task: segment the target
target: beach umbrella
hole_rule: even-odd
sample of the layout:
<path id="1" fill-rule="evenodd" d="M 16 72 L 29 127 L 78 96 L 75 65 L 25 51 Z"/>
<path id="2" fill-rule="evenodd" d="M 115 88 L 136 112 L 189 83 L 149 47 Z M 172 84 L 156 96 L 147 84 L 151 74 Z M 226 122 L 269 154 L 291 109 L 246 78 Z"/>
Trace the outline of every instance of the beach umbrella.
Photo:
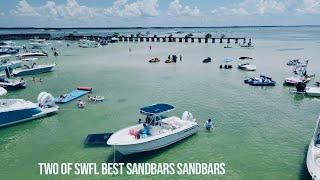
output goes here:
<path id="1" fill-rule="evenodd" d="M 224 60 L 225 63 L 232 62 L 233 60 L 234 59 L 226 58 Z"/>
<path id="2" fill-rule="evenodd" d="M 254 59 L 250 57 L 244 57 L 246 56 L 238 58 L 241 60 L 248 59 Z"/>

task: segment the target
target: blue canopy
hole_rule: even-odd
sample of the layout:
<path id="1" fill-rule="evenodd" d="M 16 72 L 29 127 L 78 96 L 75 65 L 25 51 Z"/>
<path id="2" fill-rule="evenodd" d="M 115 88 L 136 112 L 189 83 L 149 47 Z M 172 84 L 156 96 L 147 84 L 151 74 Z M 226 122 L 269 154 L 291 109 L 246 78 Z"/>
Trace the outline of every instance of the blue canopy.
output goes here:
<path id="1" fill-rule="evenodd" d="M 226 58 L 224 60 L 225 63 L 232 62 L 233 60 L 234 59 Z"/>
<path id="2" fill-rule="evenodd" d="M 146 115 L 151 115 L 162 114 L 170 111 L 174 109 L 174 107 L 168 104 L 155 104 L 153 105 L 141 108 L 140 111 L 141 114 Z"/>

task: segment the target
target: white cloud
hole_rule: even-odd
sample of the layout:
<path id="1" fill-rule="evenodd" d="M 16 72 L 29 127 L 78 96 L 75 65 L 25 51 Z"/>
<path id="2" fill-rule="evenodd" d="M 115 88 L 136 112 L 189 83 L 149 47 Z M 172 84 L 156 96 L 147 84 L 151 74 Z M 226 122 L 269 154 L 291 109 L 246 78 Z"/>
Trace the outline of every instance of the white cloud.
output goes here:
<path id="1" fill-rule="evenodd" d="M 158 0 L 137 0 L 129 4 L 127 0 L 116 0 L 111 7 L 101 8 L 88 7 L 83 5 L 78 4 L 77 0 L 67 0 L 67 4 L 57 4 L 52 1 L 47 1 L 46 5 L 35 7 L 31 6 L 26 0 L 20 0 L 20 1 L 16 9 L 11 11 L 11 14 L 21 16 L 38 16 L 45 17 L 57 20 L 74 19 L 87 20 L 93 17 L 114 16 L 126 17 L 139 16 L 158 16 Z"/>
<path id="2" fill-rule="evenodd" d="M 318 0 L 304 0 L 303 2 L 303 6 L 301 8 L 297 8 L 296 10 L 301 13 L 306 14 L 320 14 L 320 1 Z"/>
<path id="3" fill-rule="evenodd" d="M 174 1 L 170 2 L 168 10 L 168 15 L 175 16 L 185 15 L 186 16 L 199 16 L 200 12 L 200 9 L 196 6 L 192 8 L 193 7 L 187 6 L 183 7 L 180 3 L 180 1 L 178 0 L 172 0 Z"/>
<path id="4" fill-rule="evenodd" d="M 228 15 L 228 16 L 249 15 L 259 15 L 274 14 L 281 13 L 285 12 L 290 4 L 294 1 L 286 0 L 245 0 L 241 2 L 242 3 L 232 5 L 227 7 L 219 7 L 215 9 L 214 9 L 210 12 L 212 13 L 219 16 L 223 16 Z"/>

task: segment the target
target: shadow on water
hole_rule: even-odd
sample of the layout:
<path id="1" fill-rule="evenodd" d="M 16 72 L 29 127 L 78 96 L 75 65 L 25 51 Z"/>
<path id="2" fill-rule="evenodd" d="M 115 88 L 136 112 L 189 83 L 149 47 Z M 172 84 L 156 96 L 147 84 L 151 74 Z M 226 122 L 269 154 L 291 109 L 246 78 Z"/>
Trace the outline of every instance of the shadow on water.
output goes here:
<path id="1" fill-rule="evenodd" d="M 276 51 L 293 51 L 302 50 L 305 48 L 287 48 L 283 49 L 276 49 Z"/>
<path id="2" fill-rule="evenodd" d="M 302 162 L 301 164 L 300 171 L 299 180 L 312 180 L 312 178 L 308 171 L 306 163 L 307 156 L 308 150 L 309 145 L 306 145 L 304 148 L 304 152 L 303 150 L 304 156 L 302 157 L 304 157 Z"/>
<path id="3" fill-rule="evenodd" d="M 123 155 L 117 151 L 115 151 L 115 162 L 118 163 L 133 163 L 131 162 L 138 163 L 142 163 L 153 158 L 162 154 L 177 146 L 178 146 L 188 140 L 191 136 L 188 137 L 171 145 L 158 149 L 150 151 L 138 153 L 130 155 Z M 113 163 L 114 161 L 114 155 L 113 153 L 106 159 L 106 163 Z M 109 147 L 113 149 L 113 147 L 111 146 Z"/>

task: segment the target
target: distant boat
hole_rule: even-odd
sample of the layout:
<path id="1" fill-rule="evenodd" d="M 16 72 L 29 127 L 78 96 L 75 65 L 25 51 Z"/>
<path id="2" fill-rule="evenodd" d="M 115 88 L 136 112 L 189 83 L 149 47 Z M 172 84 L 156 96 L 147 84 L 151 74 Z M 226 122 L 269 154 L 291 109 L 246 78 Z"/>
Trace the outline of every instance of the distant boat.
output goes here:
<path id="1" fill-rule="evenodd" d="M 211 62 L 211 58 L 209 57 L 208 57 L 201 62 L 206 63 L 207 63 Z"/>
<path id="2" fill-rule="evenodd" d="M 48 56 L 47 52 L 29 52 L 27 53 L 21 53 L 16 55 L 16 57 L 22 58 L 31 57 L 46 56 Z"/>
<path id="3" fill-rule="evenodd" d="M 35 39 L 30 39 L 31 42 L 45 42 L 47 40 L 45 39 L 40 39 L 37 37 L 33 38 Z"/>
<path id="4" fill-rule="evenodd" d="M 109 41 L 109 42 L 114 43 L 119 41 L 119 38 L 115 37 L 112 37 Z"/>
<path id="5" fill-rule="evenodd" d="M 36 65 L 36 63 L 33 63 L 32 66 L 23 65 L 25 66 L 23 67 L 22 68 L 13 70 L 13 73 L 11 73 L 15 76 L 18 76 L 31 75 L 44 73 L 52 71 L 53 67 L 55 67 L 56 64 L 44 65 Z"/>
<path id="6" fill-rule="evenodd" d="M 59 107 L 55 105 L 53 96 L 50 94 L 46 92 L 41 92 L 38 96 L 37 100 L 39 101 L 37 103 L 33 103 L 29 101 L 22 99 L 0 99 L 0 127 L 1 127 L 18 123 L 43 117 L 49 114 L 53 113 L 57 111 Z"/>
<path id="7" fill-rule="evenodd" d="M 30 45 L 34 47 L 32 48 L 38 48 L 47 47 L 51 45 L 51 43 L 44 41 L 40 42 L 31 42 Z"/>
<path id="8" fill-rule="evenodd" d="M 14 54 L 18 53 L 18 50 L 8 49 L 0 49 L 0 55 L 10 54 Z"/>
<path id="9" fill-rule="evenodd" d="M 313 136 L 309 145 L 308 149 L 307 156 L 306 160 L 307 168 L 313 180 L 319 180 L 320 178 L 320 168 L 319 170 L 320 162 L 320 117 L 319 117 L 314 131 Z"/>
<path id="10" fill-rule="evenodd" d="M 12 41 L 5 41 L 5 43 L 4 41 L 0 47 L 2 49 L 7 49 L 18 50 L 24 48 L 21 46 L 16 46 L 16 43 Z"/>

